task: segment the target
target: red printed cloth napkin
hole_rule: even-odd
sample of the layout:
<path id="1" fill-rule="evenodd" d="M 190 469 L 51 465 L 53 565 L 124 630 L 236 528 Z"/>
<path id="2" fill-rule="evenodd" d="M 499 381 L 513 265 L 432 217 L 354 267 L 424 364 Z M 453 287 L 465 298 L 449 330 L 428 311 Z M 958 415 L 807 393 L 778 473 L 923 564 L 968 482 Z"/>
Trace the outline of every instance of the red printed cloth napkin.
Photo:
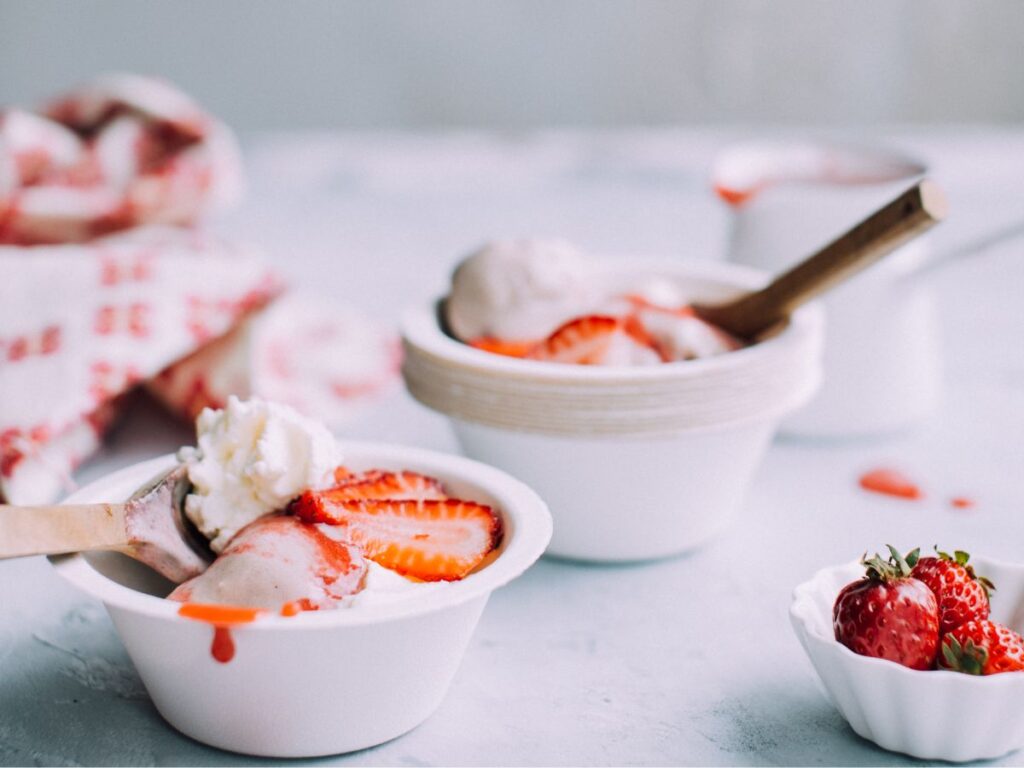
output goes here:
<path id="1" fill-rule="evenodd" d="M 176 88 L 160 80 L 125 74 L 103 76 L 36 112 L 14 109 L 0 110 L 0 242 L 20 244 L 83 242 L 111 232 L 146 224 L 188 224 L 213 207 L 237 201 L 242 187 L 238 146 L 231 132 Z"/>
<path id="2" fill-rule="evenodd" d="M 38 113 L 15 110 L 0 111 L 0 499 L 19 504 L 48 503 L 73 488 L 72 470 L 98 448 L 127 391 L 140 384 L 182 417 L 194 418 L 204 406 L 222 407 L 229 394 L 254 394 L 285 402 L 337 428 L 344 424 L 397 381 L 398 340 L 360 316 L 308 298 L 287 298 L 264 310 L 283 289 L 277 277 L 247 251 L 183 226 L 238 197 L 242 178 L 236 143 L 230 132 L 179 91 L 164 82 L 127 74 L 100 78 Z"/>
<path id="3" fill-rule="evenodd" d="M 0 494 L 11 503 L 45 503 L 67 490 L 71 471 L 97 448 L 107 425 L 116 413 L 118 396 L 137 384 L 156 377 L 184 357 L 237 336 L 240 324 L 282 290 L 279 282 L 261 261 L 243 256 L 222 245 L 201 241 L 183 229 L 179 242 L 134 243 L 126 236 L 79 245 L 0 247 L 0 409 Z M 222 372 L 209 374 L 231 390 L 244 394 L 247 383 L 238 376 L 232 381 L 230 361 L 238 351 L 221 359 Z M 212 404 L 215 398 L 205 391 L 180 394 L 179 408 L 188 403 Z"/>

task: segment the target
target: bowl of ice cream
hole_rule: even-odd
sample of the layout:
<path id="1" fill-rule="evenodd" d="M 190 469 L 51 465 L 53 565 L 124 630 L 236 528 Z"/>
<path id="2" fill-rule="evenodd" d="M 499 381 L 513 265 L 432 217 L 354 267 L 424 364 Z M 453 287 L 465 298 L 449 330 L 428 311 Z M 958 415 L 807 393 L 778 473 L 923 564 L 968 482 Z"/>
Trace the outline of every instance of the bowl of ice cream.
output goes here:
<path id="1" fill-rule="evenodd" d="M 271 417 L 254 424 L 251 413 L 238 411 L 235 418 L 207 424 L 196 450 L 143 462 L 80 489 L 67 503 L 86 503 L 125 498 L 146 481 L 183 460 L 191 467 L 195 487 L 189 516 L 213 544 L 217 557 L 204 573 L 178 586 L 119 553 L 95 552 L 51 558 L 60 575 L 103 602 L 158 711 L 174 728 L 204 743 L 242 753 L 275 757 L 299 757 L 341 753 L 369 747 L 399 736 L 424 721 L 442 701 L 491 592 L 520 575 L 542 554 L 550 536 L 550 518 L 543 502 L 528 487 L 500 471 L 464 458 L 411 448 L 354 442 L 338 444 L 336 453 L 295 426 Z"/>
<path id="2" fill-rule="evenodd" d="M 588 561 L 631 561 L 664 557 L 693 549 L 726 529 L 781 419 L 808 401 L 820 382 L 822 311 L 814 304 L 798 310 L 786 325 L 754 344 L 741 344 L 685 311 L 689 303 L 723 301 L 766 284 L 766 274 L 723 262 L 587 259 L 564 244 L 530 243 L 493 244 L 469 258 L 455 272 L 451 294 L 410 310 L 403 319 L 404 379 L 413 398 L 447 417 L 466 455 L 510 472 L 537 490 L 551 508 L 555 526 L 549 554 Z"/>

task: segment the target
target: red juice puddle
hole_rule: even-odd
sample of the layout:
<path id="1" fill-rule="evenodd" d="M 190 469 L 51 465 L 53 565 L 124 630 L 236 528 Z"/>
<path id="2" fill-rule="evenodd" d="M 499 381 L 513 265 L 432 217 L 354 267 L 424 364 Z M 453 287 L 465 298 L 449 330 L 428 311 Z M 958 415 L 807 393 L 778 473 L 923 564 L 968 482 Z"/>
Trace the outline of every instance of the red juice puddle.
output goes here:
<path id="1" fill-rule="evenodd" d="M 886 468 L 877 468 L 863 474 L 859 479 L 859 486 L 867 491 L 909 500 L 917 500 L 922 498 L 923 494 L 917 484 L 897 470 Z"/>
<path id="2" fill-rule="evenodd" d="M 974 499 L 964 496 L 957 496 L 951 498 L 949 502 L 952 507 L 956 509 L 961 509 L 961 510 L 974 508 L 976 503 Z"/>
<path id="3" fill-rule="evenodd" d="M 178 610 L 180 616 L 213 625 L 214 632 L 211 648 L 211 654 L 215 660 L 221 663 L 229 663 L 235 656 L 235 645 L 230 631 L 233 626 L 253 622 L 261 612 L 259 609 L 226 605 L 191 603 L 184 603 Z"/>

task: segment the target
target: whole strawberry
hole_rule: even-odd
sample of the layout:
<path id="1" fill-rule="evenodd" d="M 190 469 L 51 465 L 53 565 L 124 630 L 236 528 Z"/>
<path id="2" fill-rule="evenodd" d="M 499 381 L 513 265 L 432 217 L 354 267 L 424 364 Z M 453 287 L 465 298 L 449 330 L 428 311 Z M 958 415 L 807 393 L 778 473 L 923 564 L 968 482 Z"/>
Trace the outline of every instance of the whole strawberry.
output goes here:
<path id="1" fill-rule="evenodd" d="M 987 620 L 973 620 L 962 625 L 943 637 L 940 667 L 974 675 L 987 675 L 1024 670 L 1024 637 L 1003 625 Z"/>
<path id="2" fill-rule="evenodd" d="M 919 551 L 915 550 L 905 557 L 912 568 L 912 576 L 925 583 L 935 594 L 938 602 L 940 621 L 940 634 L 946 634 L 967 621 L 988 619 L 989 613 L 989 593 L 996 588 L 987 578 L 977 576 L 969 562 L 969 553 L 957 550 L 952 556 L 936 549 L 937 557 L 919 557 Z"/>
<path id="3" fill-rule="evenodd" d="M 876 554 L 871 560 L 861 559 L 866 571 L 865 577 L 844 587 L 837 597 L 833 611 L 833 624 L 836 640 L 858 654 L 890 660 L 913 669 L 926 670 L 934 666 L 939 647 L 939 622 L 937 601 L 933 592 L 922 582 L 911 576 L 911 567 L 898 551 L 889 546 L 892 557 L 886 561 Z"/>

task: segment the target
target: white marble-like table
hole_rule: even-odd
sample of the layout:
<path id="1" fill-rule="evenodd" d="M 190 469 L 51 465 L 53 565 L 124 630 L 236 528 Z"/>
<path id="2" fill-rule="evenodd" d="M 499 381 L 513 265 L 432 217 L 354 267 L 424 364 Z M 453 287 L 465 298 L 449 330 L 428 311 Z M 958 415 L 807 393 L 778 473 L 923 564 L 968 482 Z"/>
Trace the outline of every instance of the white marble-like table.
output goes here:
<path id="1" fill-rule="evenodd" d="M 757 477 L 731 534 L 691 556 L 640 566 L 602 568 L 546 560 L 493 596 L 448 697 L 434 716 L 410 734 L 370 751 L 319 761 L 327 763 L 415 765 L 566 764 L 782 764 L 901 765 L 914 761 L 879 749 L 855 736 L 817 687 L 814 673 L 791 631 L 787 614 L 791 589 L 815 570 L 891 541 L 901 546 L 939 542 L 1007 559 L 1024 556 L 1024 343 L 1024 241 L 1017 240 L 935 274 L 943 307 L 946 395 L 941 411 L 918 431 L 878 442 L 776 441 Z M 455 258 L 489 236 L 523 234 L 561 235 L 602 253 L 645 253 L 716 258 L 723 250 L 725 213 L 708 192 L 707 166 L 716 148 L 736 132 L 639 132 L 634 134 L 515 136 L 262 135 L 247 142 L 252 186 L 246 206 L 219 227 L 262 244 L 295 285 L 393 322 L 404 305 L 440 290 Z M 205 747 L 176 733 L 159 719 L 100 604 L 77 593 L 40 558 L 0 563 L 0 764 L 243 764 L 255 760 Z M 954 213 L 934 236 L 940 249 L 1024 218 L 1018 185 L 1024 176 L 1024 133 L 967 128 L 937 132 L 891 131 L 890 138 L 927 156 L 949 191 Z M 189 432 L 140 399 L 104 451 L 79 472 L 82 482 L 189 441 Z M 387 404 L 348 432 L 354 436 L 456 450 L 444 421 L 397 392 Z M 865 495 L 854 484 L 860 469 L 891 461 L 907 467 L 935 494 L 918 505 Z M 945 502 L 955 492 L 976 496 L 977 510 L 957 513 Z M 1005 757 L 1003 764 L 1020 764 L 1021 754 Z"/>

